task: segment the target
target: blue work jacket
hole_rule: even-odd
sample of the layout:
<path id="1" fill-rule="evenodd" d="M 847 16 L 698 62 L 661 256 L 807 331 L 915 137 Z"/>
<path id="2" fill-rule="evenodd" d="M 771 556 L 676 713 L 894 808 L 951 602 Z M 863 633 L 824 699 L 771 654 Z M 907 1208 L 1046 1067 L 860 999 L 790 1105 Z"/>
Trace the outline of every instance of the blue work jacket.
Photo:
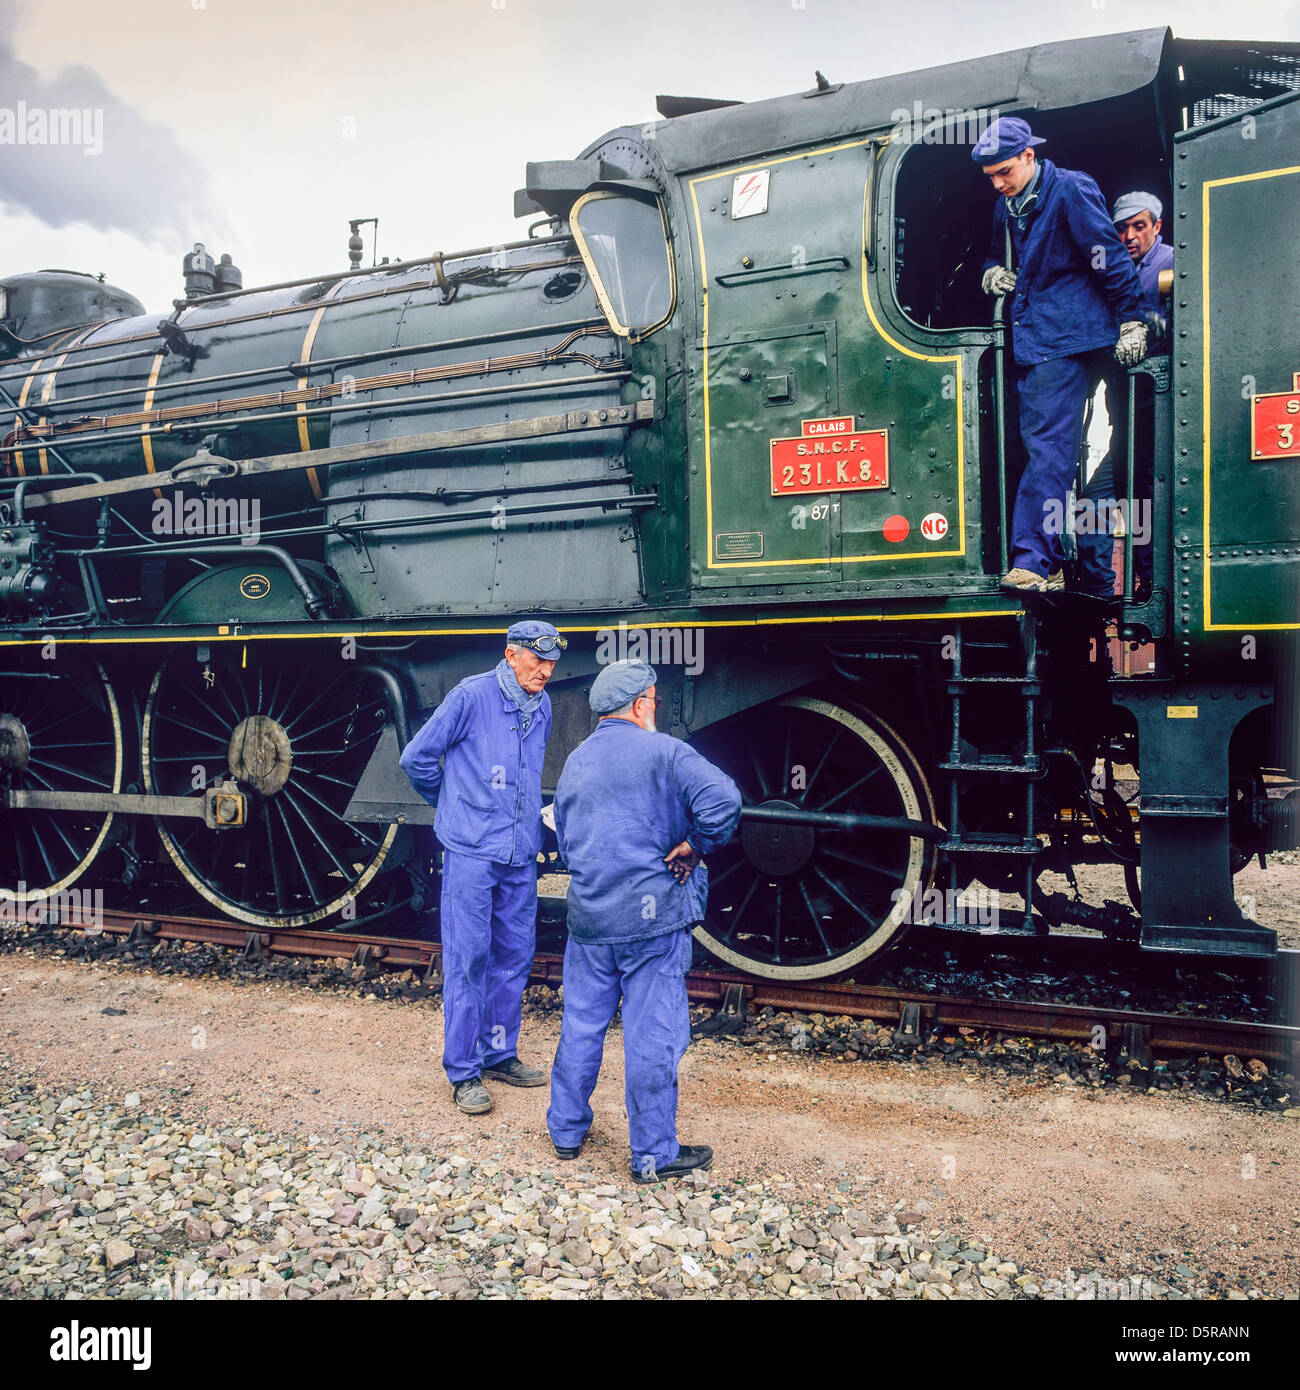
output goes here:
<path id="1" fill-rule="evenodd" d="M 535 860 L 541 844 L 541 776 L 552 717 L 550 698 L 546 694 L 524 734 L 519 709 L 502 693 L 494 671 L 463 679 L 446 697 L 400 755 L 400 763 L 415 789 L 437 808 L 434 831 L 444 848 L 475 858 L 517 866 Z"/>
<path id="2" fill-rule="evenodd" d="M 575 940 L 608 944 L 646 939 L 686 927 L 703 918 L 707 893 L 706 865 L 699 864 L 684 883 L 679 884 L 662 858 L 684 839 L 702 855 L 721 847 L 732 837 L 740 818 L 741 796 L 733 781 L 689 745 L 669 735 L 645 730 L 623 718 L 605 718 L 568 758 L 558 784 L 555 802 L 555 823 L 561 852 L 571 871 L 567 916 L 569 933 Z"/>
<path id="3" fill-rule="evenodd" d="M 1172 268 L 1174 264 L 1174 254 L 1172 246 L 1157 238 L 1144 256 L 1133 263 L 1139 277 L 1142 309 L 1149 314 L 1160 314 L 1162 309 L 1157 280 L 1161 271 Z"/>
<path id="4" fill-rule="evenodd" d="M 1130 256 L 1116 232 L 1097 184 L 1085 173 L 1057 168 L 1051 161 L 1043 159 L 1039 197 L 1020 232 L 1016 218 L 1011 221 L 1013 264 L 1018 280 L 1011 300 L 1009 320 L 1015 363 L 1024 367 L 1116 345 L 1121 323 L 1143 319 L 1139 279 Z M 995 206 L 993 234 L 984 268 L 1004 264 L 1004 243 L 1007 214 L 1006 198 L 999 197 Z"/>

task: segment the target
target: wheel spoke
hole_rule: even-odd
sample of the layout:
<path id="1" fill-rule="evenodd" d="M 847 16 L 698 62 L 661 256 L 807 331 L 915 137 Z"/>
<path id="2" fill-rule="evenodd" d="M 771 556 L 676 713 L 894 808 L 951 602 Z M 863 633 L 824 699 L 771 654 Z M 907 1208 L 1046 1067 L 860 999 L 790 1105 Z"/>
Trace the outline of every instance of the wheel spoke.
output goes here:
<path id="1" fill-rule="evenodd" d="M 287 813 L 283 804 L 277 799 L 272 805 L 277 814 L 285 835 L 303 878 L 307 884 L 312 897 L 316 901 L 324 901 L 323 896 L 318 886 L 315 873 L 304 860 L 297 843 L 297 837 L 293 834 L 288 822 Z"/>
<path id="2" fill-rule="evenodd" d="M 73 777 L 99 788 L 106 788 L 110 786 L 112 780 L 99 777 L 94 777 L 68 766 L 43 757 L 38 758 L 33 750 L 28 766 L 30 772 L 33 765 L 52 769 L 66 776 Z"/>
<path id="3" fill-rule="evenodd" d="M 267 846 L 268 860 L 271 871 L 276 908 L 277 913 L 284 915 L 284 904 L 280 873 L 275 848 L 270 816 L 263 816 L 263 825 Z"/>
<path id="4" fill-rule="evenodd" d="M 865 909 L 848 896 L 840 886 L 817 866 L 813 864 L 813 871 L 821 880 L 833 892 L 860 917 L 870 923 L 871 919 Z"/>
<path id="5" fill-rule="evenodd" d="M 830 958 L 834 953 L 822 927 L 820 919 L 812 902 L 802 876 L 799 881 L 799 887 L 802 898 L 826 956 Z"/>
<path id="6" fill-rule="evenodd" d="M 228 744 L 231 730 L 225 730 L 216 731 L 209 729 L 205 730 L 190 723 L 167 711 L 159 710 L 156 715 L 160 719 L 183 728 L 203 739 L 219 739 L 224 747 Z"/>
<path id="7" fill-rule="evenodd" d="M 879 764 L 864 775 L 814 809 L 824 812 L 847 796 L 861 788 L 885 770 L 883 764 Z"/>
<path id="8" fill-rule="evenodd" d="M 821 757 L 814 772 L 805 785 L 799 798 L 799 803 L 802 807 L 806 802 L 842 732 L 842 726 L 837 724 L 831 737 L 826 744 Z"/>
<path id="9" fill-rule="evenodd" d="M 819 852 L 827 857 L 853 866 L 892 880 L 899 880 L 899 870 L 888 868 L 871 859 L 854 855 L 848 852 L 823 844 L 819 848 Z"/>
<path id="10" fill-rule="evenodd" d="M 386 707 L 383 702 L 375 701 L 368 706 L 361 710 L 349 710 L 332 718 L 310 730 L 303 733 L 293 733 L 293 739 L 295 747 L 313 737 L 320 732 L 346 720 L 362 718 L 368 712 Z M 293 726 L 286 726 L 291 732 Z"/>
<path id="11" fill-rule="evenodd" d="M 319 846 L 333 862 L 345 881 L 350 880 L 355 871 L 352 867 L 340 859 L 335 849 L 317 828 L 314 822 L 286 786 L 282 793 L 289 801 L 295 811 Z"/>
<path id="12" fill-rule="evenodd" d="M 760 877 L 756 872 L 749 887 L 740 903 L 731 915 L 728 936 L 734 936 L 736 927 L 744 914 L 750 902 L 760 883 Z"/>
<path id="13" fill-rule="evenodd" d="M 754 771 L 757 779 L 763 801 L 771 798 L 771 793 L 762 769 L 757 750 L 753 742 L 748 742 L 747 748 Z"/>

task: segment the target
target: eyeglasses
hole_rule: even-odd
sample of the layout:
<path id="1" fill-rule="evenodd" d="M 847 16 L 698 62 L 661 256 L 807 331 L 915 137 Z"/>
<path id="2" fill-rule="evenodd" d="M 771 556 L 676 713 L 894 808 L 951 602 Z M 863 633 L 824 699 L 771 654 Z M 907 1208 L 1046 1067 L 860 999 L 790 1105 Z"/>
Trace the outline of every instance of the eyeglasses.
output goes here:
<path id="1" fill-rule="evenodd" d="M 661 697 L 655 696 L 653 699 L 653 704 L 656 709 L 662 705 L 663 701 Z M 647 695 L 643 694 L 635 697 L 636 700 L 645 699 L 652 699 Z"/>
<path id="2" fill-rule="evenodd" d="M 543 636 L 533 639 L 516 639 L 513 645 L 525 647 L 537 653 L 544 654 L 557 650 L 562 651 L 566 650 L 569 644 L 567 639 L 561 636 Z"/>

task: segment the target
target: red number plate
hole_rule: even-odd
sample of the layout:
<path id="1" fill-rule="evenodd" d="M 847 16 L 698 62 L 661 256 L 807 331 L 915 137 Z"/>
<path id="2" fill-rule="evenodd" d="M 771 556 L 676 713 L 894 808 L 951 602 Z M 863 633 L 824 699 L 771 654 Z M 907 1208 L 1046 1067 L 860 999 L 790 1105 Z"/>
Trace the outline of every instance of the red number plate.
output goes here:
<path id="1" fill-rule="evenodd" d="M 771 490 L 773 495 L 883 489 L 888 487 L 888 443 L 886 430 L 841 433 L 820 437 L 814 435 L 770 440 Z"/>
<path id="2" fill-rule="evenodd" d="M 1251 397 L 1251 453 L 1253 459 L 1274 458 L 1300 458 L 1300 372 L 1294 375 L 1295 390 L 1288 393 L 1269 393 Z"/>

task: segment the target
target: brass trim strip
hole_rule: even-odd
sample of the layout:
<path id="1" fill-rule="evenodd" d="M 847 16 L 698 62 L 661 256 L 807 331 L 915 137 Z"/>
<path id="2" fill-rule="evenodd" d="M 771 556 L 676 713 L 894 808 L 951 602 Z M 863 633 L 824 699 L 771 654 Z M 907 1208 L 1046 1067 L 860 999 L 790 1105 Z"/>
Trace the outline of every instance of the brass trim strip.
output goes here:
<path id="1" fill-rule="evenodd" d="M 299 360 L 304 365 L 309 362 L 319 328 L 330 300 L 348 282 L 340 279 L 325 295 L 313 316 L 306 333 Z M 311 452 L 310 429 L 306 409 L 306 398 L 297 402 L 299 444 L 303 452 Z M 307 481 L 316 500 L 322 500 L 323 493 L 317 469 L 313 467 L 306 470 Z M 304 373 L 297 380 L 301 391 L 310 390 L 308 374 Z"/>
<path id="2" fill-rule="evenodd" d="M 22 413 L 26 405 L 31 388 L 48 356 L 48 354 L 39 357 L 25 379 L 17 403 L 19 413 L 15 416 L 15 432 L 20 438 L 26 428 L 23 424 Z M 14 457 L 16 466 L 20 476 L 27 476 L 24 457 L 22 450 L 15 450 Z"/>

